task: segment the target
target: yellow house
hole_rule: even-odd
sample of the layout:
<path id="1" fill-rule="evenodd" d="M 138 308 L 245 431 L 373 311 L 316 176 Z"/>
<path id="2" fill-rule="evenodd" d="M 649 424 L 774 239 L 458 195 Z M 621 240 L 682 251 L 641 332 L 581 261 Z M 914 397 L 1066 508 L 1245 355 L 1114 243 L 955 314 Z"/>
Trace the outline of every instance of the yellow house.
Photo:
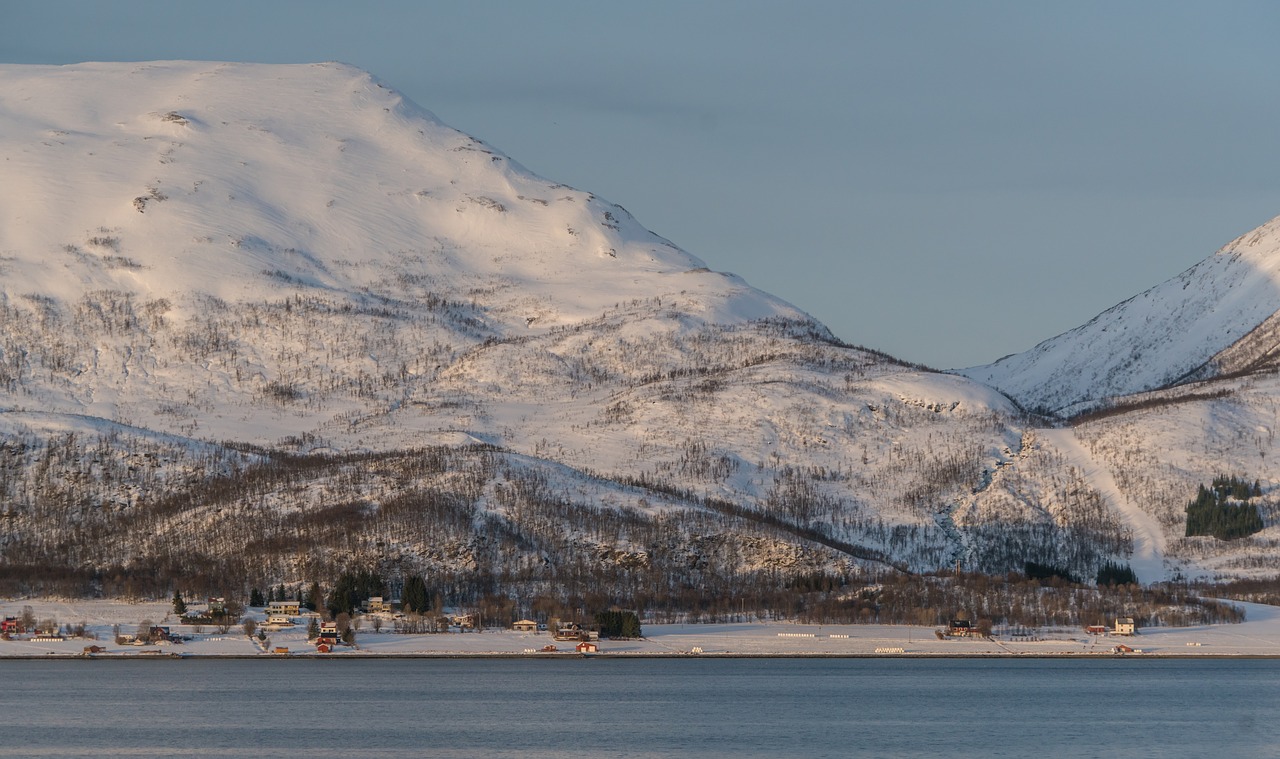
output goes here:
<path id="1" fill-rule="evenodd" d="M 269 603 L 265 611 L 269 617 L 273 615 L 278 616 L 295 617 L 300 615 L 300 601 L 292 600 L 294 601 L 273 601 Z"/>

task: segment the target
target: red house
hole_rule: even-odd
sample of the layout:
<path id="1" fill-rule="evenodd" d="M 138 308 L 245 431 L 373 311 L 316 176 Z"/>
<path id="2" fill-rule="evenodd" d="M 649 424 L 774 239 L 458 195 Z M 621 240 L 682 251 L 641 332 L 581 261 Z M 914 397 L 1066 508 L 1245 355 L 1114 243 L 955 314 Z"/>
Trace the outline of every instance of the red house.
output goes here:
<path id="1" fill-rule="evenodd" d="M 323 622 L 320 626 L 319 634 L 316 640 L 316 644 L 325 643 L 331 646 L 337 645 L 339 641 L 339 637 L 336 622 Z"/>

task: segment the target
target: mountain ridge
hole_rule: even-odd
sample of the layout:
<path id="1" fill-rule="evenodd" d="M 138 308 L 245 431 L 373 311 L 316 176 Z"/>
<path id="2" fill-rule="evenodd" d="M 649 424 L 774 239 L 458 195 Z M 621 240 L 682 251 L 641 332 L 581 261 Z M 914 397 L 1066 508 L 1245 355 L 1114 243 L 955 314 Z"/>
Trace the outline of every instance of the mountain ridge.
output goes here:
<path id="1" fill-rule="evenodd" d="M 1081 326 L 1044 341 L 1025 352 L 1006 356 L 991 364 L 963 369 L 956 372 L 1002 390 L 1028 408 L 1052 414 L 1078 412 L 1104 403 L 1109 398 L 1135 394 L 1194 379 L 1206 379 L 1256 364 L 1275 349 L 1276 316 L 1280 309 L 1280 220 L 1280 216 L 1241 236 L 1178 275 L 1107 310 Z"/>

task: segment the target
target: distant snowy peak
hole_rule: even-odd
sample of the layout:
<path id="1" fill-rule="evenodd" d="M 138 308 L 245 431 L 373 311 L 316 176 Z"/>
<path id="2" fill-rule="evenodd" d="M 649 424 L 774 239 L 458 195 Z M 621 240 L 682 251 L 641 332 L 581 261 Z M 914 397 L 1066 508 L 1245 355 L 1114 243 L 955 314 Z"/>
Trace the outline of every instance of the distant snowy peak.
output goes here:
<path id="1" fill-rule="evenodd" d="M 1273 361 L 1280 339 L 1280 217 L 1276 218 L 1235 240 L 1181 274 L 1106 311 L 1084 325 L 1046 341 L 1025 352 L 1006 357 L 992 364 L 965 369 L 957 372 L 997 388 L 1019 401 L 1026 408 L 1057 413 L 1093 405 L 1107 398 L 1145 391 L 1182 381 L 1259 368 Z"/>
<path id="2" fill-rule="evenodd" d="M 506 328 L 549 328 L 592 318 L 621 301 L 679 295 L 687 313 L 710 322 L 776 317 L 809 320 L 801 311 L 732 277 L 709 272 L 701 261 L 644 228 L 622 208 L 583 191 L 543 180 L 475 138 L 448 127 L 365 72 L 342 64 L 283 65 L 159 62 L 82 64 L 70 66 L 0 66 L 0 159 L 6 177 L 0 192 L 6 222 L 0 226 L 1 288 L 10 298 L 36 294 L 71 304 L 88 292 L 111 290 L 155 298 L 188 293 L 233 302 L 268 299 L 304 288 L 331 298 L 410 297 L 422 291 L 469 298 L 483 295 L 490 319 Z"/>

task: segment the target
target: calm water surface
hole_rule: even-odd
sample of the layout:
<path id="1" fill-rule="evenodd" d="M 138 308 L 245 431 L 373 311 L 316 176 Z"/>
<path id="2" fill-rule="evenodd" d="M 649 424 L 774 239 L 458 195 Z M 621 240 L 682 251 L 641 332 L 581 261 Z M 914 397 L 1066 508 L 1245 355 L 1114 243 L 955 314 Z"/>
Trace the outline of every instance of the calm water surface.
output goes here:
<path id="1" fill-rule="evenodd" d="M 561 660 L 175 661 L 0 662 L 0 756 L 110 757 L 600 757 L 891 757 L 1280 757 L 1280 661 L 1040 660 L 631 660 L 566 658 Z"/>

